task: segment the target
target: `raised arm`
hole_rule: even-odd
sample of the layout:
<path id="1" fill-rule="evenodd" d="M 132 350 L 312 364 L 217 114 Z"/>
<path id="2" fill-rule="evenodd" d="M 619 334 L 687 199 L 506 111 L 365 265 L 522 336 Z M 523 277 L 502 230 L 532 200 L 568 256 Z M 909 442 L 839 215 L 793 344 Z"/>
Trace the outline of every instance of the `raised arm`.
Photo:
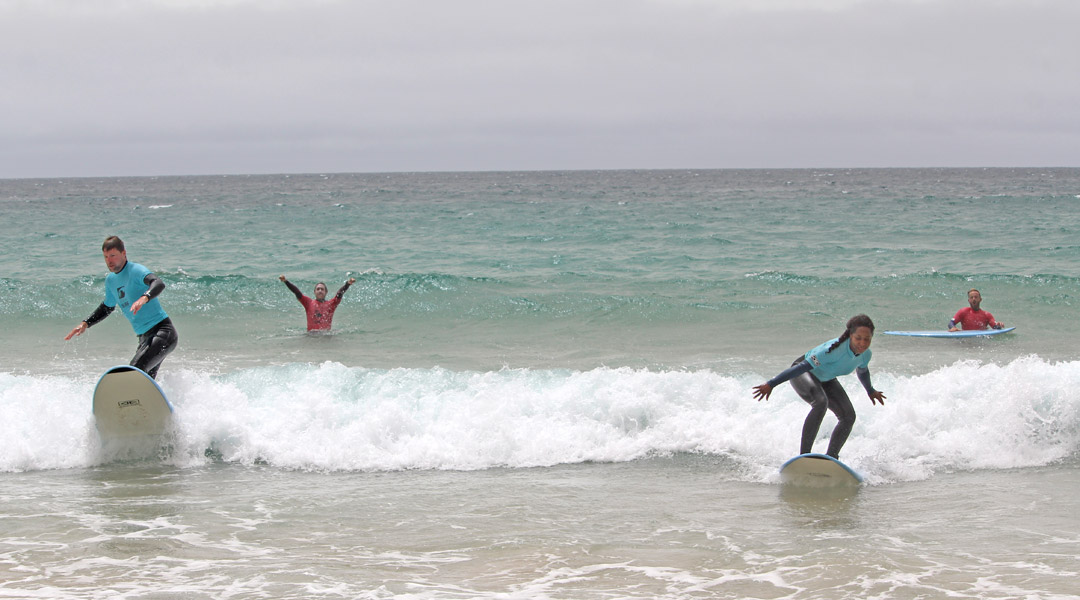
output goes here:
<path id="1" fill-rule="evenodd" d="M 302 292 L 295 285 L 288 281 L 284 275 L 280 275 L 278 279 L 285 284 L 289 290 L 293 292 L 297 299 L 300 300 L 303 296 Z"/>
<path id="2" fill-rule="evenodd" d="M 355 278 L 351 278 L 346 282 L 345 282 L 341 288 L 336 292 L 335 297 L 338 301 L 340 301 L 347 289 L 355 282 Z"/>

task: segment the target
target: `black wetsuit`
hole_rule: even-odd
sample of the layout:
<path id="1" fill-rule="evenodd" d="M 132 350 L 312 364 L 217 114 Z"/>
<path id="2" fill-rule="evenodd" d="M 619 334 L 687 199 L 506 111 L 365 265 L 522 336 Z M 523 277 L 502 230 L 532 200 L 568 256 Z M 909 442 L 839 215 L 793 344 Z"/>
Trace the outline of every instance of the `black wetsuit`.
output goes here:
<path id="1" fill-rule="evenodd" d="M 812 407 L 804 422 L 801 441 L 800 455 L 810 453 L 827 410 L 833 412 L 838 421 L 831 435 L 827 454 L 835 458 L 839 458 L 839 452 L 845 443 L 851 432 L 856 418 L 856 412 L 844 388 L 836 378 L 823 382 L 811 373 L 812 365 L 807 361 L 805 356 L 799 356 L 792 364 L 790 368 L 768 382 L 773 387 L 785 381 L 789 381 L 796 393 Z M 868 393 L 873 392 L 868 369 L 858 368 L 855 373 Z"/>
<path id="2" fill-rule="evenodd" d="M 161 363 L 167 355 L 173 351 L 178 344 L 178 335 L 170 318 L 165 318 L 147 332 L 139 336 L 139 346 L 129 365 L 139 368 L 147 373 L 150 377 L 155 378 Z"/>

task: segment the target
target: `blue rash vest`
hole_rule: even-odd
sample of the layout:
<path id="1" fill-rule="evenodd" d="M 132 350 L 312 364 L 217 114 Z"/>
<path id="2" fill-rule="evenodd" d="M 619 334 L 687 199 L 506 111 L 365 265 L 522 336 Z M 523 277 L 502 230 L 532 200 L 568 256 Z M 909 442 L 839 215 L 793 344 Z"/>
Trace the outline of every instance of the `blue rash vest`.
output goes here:
<path id="1" fill-rule="evenodd" d="M 820 381 L 826 381 L 834 379 L 839 376 L 849 374 L 859 367 L 866 369 L 871 358 L 871 350 L 869 349 L 856 356 L 851 349 L 849 339 L 831 352 L 827 351 L 840 338 L 835 338 L 816 347 L 805 354 L 805 359 L 812 366 L 811 373 Z"/>
<path id="2" fill-rule="evenodd" d="M 128 261 L 124 268 L 118 273 L 110 273 L 106 276 L 105 285 L 105 297 L 104 304 L 108 307 L 120 307 L 124 315 L 128 319 L 137 335 L 143 334 L 168 317 L 156 298 L 150 300 L 139 310 L 138 314 L 131 314 L 131 304 L 150 289 L 144 281 L 145 277 L 152 272 L 142 265 Z"/>

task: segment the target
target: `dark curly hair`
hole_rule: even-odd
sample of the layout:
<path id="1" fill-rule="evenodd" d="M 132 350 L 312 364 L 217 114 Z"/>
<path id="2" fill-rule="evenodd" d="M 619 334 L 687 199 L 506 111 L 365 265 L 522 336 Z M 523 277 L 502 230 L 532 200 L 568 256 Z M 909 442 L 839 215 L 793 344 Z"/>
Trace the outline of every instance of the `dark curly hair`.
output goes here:
<path id="1" fill-rule="evenodd" d="M 860 327 L 868 327 L 873 334 L 875 327 L 870 317 L 864 314 L 860 314 L 851 318 L 847 323 L 845 332 L 841 335 L 835 343 L 826 352 L 830 352 L 848 340 L 853 332 Z"/>

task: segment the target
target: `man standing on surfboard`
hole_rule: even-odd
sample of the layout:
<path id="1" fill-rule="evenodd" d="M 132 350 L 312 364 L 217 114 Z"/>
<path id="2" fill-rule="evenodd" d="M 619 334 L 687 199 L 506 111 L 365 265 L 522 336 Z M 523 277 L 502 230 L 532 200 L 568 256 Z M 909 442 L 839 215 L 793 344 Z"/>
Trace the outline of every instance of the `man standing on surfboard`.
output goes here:
<path id="1" fill-rule="evenodd" d="M 110 272 L 105 279 L 105 299 L 89 317 L 80 323 L 66 336 L 65 341 L 80 335 L 91 326 L 109 316 L 118 305 L 138 336 L 138 348 L 129 365 L 144 371 L 154 379 L 163 359 L 176 348 L 178 335 L 170 319 L 156 298 L 165 288 L 164 283 L 143 265 L 127 261 L 125 245 L 118 236 L 109 236 L 104 242 L 102 248 L 104 259 Z"/>
<path id="2" fill-rule="evenodd" d="M 960 309 L 949 322 L 948 331 L 953 332 L 962 330 L 971 330 L 1000 329 L 1004 328 L 1004 324 L 996 321 L 991 313 L 980 309 L 981 299 L 981 293 L 976 289 L 971 289 L 968 293 L 968 301 L 970 306 Z"/>
<path id="3" fill-rule="evenodd" d="M 307 316 L 307 331 L 330 331 L 334 313 L 339 305 L 346 290 L 355 282 L 355 278 L 351 278 L 339 289 L 331 300 L 326 299 L 328 289 L 325 284 L 321 282 L 316 285 L 314 289 L 315 299 L 307 297 L 293 284 L 286 279 L 285 274 L 278 277 L 293 293 L 304 308 Z"/>

